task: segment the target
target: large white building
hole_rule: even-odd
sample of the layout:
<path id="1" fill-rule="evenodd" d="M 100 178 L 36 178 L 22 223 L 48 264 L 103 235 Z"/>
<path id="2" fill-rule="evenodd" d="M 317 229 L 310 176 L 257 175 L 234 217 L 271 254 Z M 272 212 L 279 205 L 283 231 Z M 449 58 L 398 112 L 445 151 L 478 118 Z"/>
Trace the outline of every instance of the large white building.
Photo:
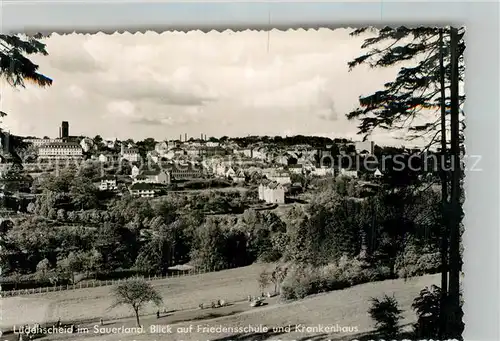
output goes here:
<path id="1" fill-rule="evenodd" d="M 41 145 L 38 150 L 38 157 L 41 159 L 78 159 L 83 157 L 83 151 L 80 144 L 75 142 L 57 142 L 55 143 L 50 143 Z"/>
<path id="2" fill-rule="evenodd" d="M 258 190 L 259 200 L 262 200 L 268 203 L 285 204 L 285 192 L 284 187 L 280 184 L 276 182 L 269 182 L 265 181 L 259 185 Z"/>

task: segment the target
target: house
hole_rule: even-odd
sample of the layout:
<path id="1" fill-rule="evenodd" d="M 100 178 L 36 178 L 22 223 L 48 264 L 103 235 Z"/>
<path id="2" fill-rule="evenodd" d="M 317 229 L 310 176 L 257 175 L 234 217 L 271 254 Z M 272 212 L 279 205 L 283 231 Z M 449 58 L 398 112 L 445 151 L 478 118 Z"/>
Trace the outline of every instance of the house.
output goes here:
<path id="1" fill-rule="evenodd" d="M 291 182 L 290 175 L 288 172 L 279 170 L 277 171 L 271 172 L 266 174 L 266 176 L 269 180 L 274 181 L 282 185 L 290 184 Z"/>
<path id="2" fill-rule="evenodd" d="M 239 183 L 244 183 L 246 181 L 246 177 L 244 172 L 241 168 L 232 179 L 234 182 Z"/>
<path id="3" fill-rule="evenodd" d="M 297 164 L 295 165 L 289 165 L 288 167 L 288 171 L 293 174 L 302 174 L 304 169 L 303 165 L 301 164 Z"/>
<path id="4" fill-rule="evenodd" d="M 339 170 L 341 171 L 340 172 L 339 176 L 342 176 L 354 178 L 358 178 L 358 171 L 356 170 L 350 170 L 343 168 Z"/>
<path id="5" fill-rule="evenodd" d="M 311 175 L 321 177 L 330 176 L 334 174 L 334 172 L 333 168 L 329 167 L 316 167 L 311 170 Z"/>
<path id="6" fill-rule="evenodd" d="M 226 174 L 226 167 L 223 163 L 219 163 L 219 164 L 214 165 L 213 170 L 214 175 L 218 177 L 224 177 Z"/>
<path id="7" fill-rule="evenodd" d="M 134 165 L 131 170 L 131 176 L 132 178 L 136 178 L 140 173 L 140 168 L 136 165 Z"/>
<path id="8" fill-rule="evenodd" d="M 159 184 L 170 184 L 171 181 L 170 174 L 160 169 L 155 169 L 151 170 L 145 170 L 135 177 L 134 182 L 148 183 Z"/>
<path id="9" fill-rule="evenodd" d="M 270 181 L 264 181 L 259 185 L 258 190 L 259 200 L 262 200 L 268 203 L 285 204 L 285 191 L 283 185 L 276 182 Z"/>
<path id="10" fill-rule="evenodd" d="M 169 146 L 168 142 L 164 141 L 156 143 L 155 147 L 155 151 L 159 154 L 162 155 L 167 152 L 168 152 L 169 148 Z"/>
<path id="11" fill-rule="evenodd" d="M 101 191 L 110 190 L 115 190 L 117 189 L 117 185 L 116 178 L 112 176 L 107 176 L 102 178 L 100 183 L 99 188 Z"/>
<path id="12" fill-rule="evenodd" d="M 190 180 L 203 178 L 204 174 L 202 166 L 192 163 L 187 163 L 183 164 L 183 163 L 176 162 L 174 163 L 169 163 L 161 165 L 161 167 L 165 172 L 169 174 L 170 178 L 169 182 L 174 180 L 179 181 Z"/>
<path id="13" fill-rule="evenodd" d="M 129 161 L 130 162 L 138 162 L 142 159 L 137 148 L 131 147 L 126 147 L 123 143 L 121 146 L 121 151 L 120 155 L 122 160 L 124 159 Z"/>
<path id="14" fill-rule="evenodd" d="M 151 151 L 150 150 L 147 154 L 147 158 L 153 162 L 156 163 L 158 163 L 160 159 L 160 154 L 155 150 Z"/>
<path id="15" fill-rule="evenodd" d="M 212 148 L 219 147 L 220 145 L 220 143 L 219 142 L 207 141 L 205 145 L 206 145 L 206 147 Z"/>
<path id="16" fill-rule="evenodd" d="M 98 158 L 99 162 L 104 163 L 113 163 L 117 162 L 119 158 L 116 154 L 108 153 L 101 153 Z"/>
<path id="17" fill-rule="evenodd" d="M 158 193 L 159 189 L 155 186 L 155 184 L 143 182 L 137 182 L 133 184 L 129 187 L 129 191 L 132 195 L 136 196 L 149 198 L 150 197 L 155 197 Z"/>
<path id="18" fill-rule="evenodd" d="M 236 175 L 236 171 L 231 167 L 229 167 L 225 174 L 226 179 L 227 178 L 229 178 L 233 179 Z"/>

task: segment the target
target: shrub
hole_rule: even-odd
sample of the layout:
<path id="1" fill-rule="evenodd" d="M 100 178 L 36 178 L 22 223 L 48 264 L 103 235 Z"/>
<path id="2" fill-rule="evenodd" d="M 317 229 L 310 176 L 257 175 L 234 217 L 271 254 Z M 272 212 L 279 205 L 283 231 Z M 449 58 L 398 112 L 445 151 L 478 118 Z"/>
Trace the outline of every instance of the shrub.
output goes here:
<path id="1" fill-rule="evenodd" d="M 287 300 L 296 299 L 300 299 L 310 295 L 328 291 L 339 290 L 355 285 L 377 280 L 381 280 L 389 278 L 390 274 L 390 269 L 386 267 L 377 267 L 379 268 L 368 267 L 368 264 L 356 259 L 349 259 L 343 256 L 337 264 L 329 264 L 322 267 L 304 266 L 299 266 L 291 267 L 281 287 L 281 293 L 283 298 Z"/>
<path id="2" fill-rule="evenodd" d="M 372 298 L 372 304 L 368 312 L 373 320 L 375 321 L 375 325 L 378 336 L 379 336 L 385 339 L 396 339 L 401 332 L 401 327 L 399 323 L 402 318 L 402 310 L 400 310 L 397 300 L 392 295 L 392 297 L 385 295 L 382 299 Z"/>
<path id="3" fill-rule="evenodd" d="M 395 269 L 399 278 L 405 278 L 427 274 L 432 274 L 438 272 L 440 268 L 441 257 L 439 252 L 433 251 L 426 247 L 419 249 L 411 244 L 406 247 L 403 253 L 396 259 Z"/>

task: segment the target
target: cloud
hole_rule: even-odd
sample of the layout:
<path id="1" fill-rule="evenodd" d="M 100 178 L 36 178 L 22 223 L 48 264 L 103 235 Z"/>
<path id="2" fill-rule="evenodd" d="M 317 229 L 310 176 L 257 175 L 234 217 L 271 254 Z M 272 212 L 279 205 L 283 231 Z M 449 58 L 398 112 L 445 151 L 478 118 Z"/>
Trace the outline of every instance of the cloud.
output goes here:
<path id="1" fill-rule="evenodd" d="M 103 71 L 102 66 L 93 57 L 85 47 L 86 43 L 90 37 L 73 35 L 75 38 L 71 45 L 71 48 L 65 47 L 64 42 L 66 41 L 65 36 L 61 36 L 56 34 L 47 39 L 47 49 L 50 55 L 48 62 L 56 70 L 71 74 L 76 73 L 90 73 L 99 71 Z"/>
<path id="2" fill-rule="evenodd" d="M 351 38 L 347 29 L 329 30 L 314 30 L 259 32 L 253 31 L 227 33 L 194 31 L 186 33 L 175 32 L 136 34 L 53 35 L 45 40 L 49 56 L 38 56 L 35 60 L 44 74 L 54 78 L 54 85 L 46 90 L 30 86 L 18 92 L 6 87 L 2 110 L 13 114 L 18 122 L 31 122 L 35 126 L 29 134 L 56 136 L 61 119 L 69 121 L 71 133 L 93 136 L 97 135 L 139 139 L 148 136 L 158 138 L 175 138 L 184 133 L 194 137 L 204 133 L 210 136 L 245 136 L 249 134 L 280 134 L 286 130 L 300 134 L 322 133 L 332 137 L 336 134 L 355 134 L 357 122 L 349 122 L 344 116 L 358 105 L 358 97 L 380 89 L 384 83 L 392 79 L 397 70 L 391 69 L 370 70 L 361 68 L 348 72 L 347 62 L 360 55 L 363 37 Z M 28 126 L 13 123 L 20 134 L 28 134 Z"/>

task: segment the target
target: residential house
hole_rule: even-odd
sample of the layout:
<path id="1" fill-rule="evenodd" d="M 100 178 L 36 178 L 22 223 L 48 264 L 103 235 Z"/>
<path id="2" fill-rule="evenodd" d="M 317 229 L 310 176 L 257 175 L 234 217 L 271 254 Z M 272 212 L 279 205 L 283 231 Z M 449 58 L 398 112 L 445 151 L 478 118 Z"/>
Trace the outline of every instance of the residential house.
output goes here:
<path id="1" fill-rule="evenodd" d="M 131 176 L 132 178 L 136 178 L 140 173 L 140 168 L 136 165 L 134 165 L 131 170 Z"/>
<path id="2" fill-rule="evenodd" d="M 121 149 L 121 159 L 124 159 L 129 161 L 130 162 L 138 162 L 142 159 L 137 148 L 131 147 L 125 147 L 123 143 Z"/>
<path id="3" fill-rule="evenodd" d="M 163 170 L 159 169 L 154 169 L 152 170 L 145 170 L 135 177 L 134 182 L 154 183 L 155 184 L 170 184 L 171 181 L 169 173 Z"/>
<path id="4" fill-rule="evenodd" d="M 152 183 L 140 182 L 135 182 L 137 183 L 133 183 L 129 188 L 129 191 L 132 195 L 142 197 L 151 198 L 149 197 L 154 197 L 158 194 L 159 190 L 156 185 Z"/>
<path id="5" fill-rule="evenodd" d="M 168 152 L 169 148 L 169 143 L 166 141 L 161 141 L 163 142 L 158 142 L 155 146 L 155 150 L 158 154 L 162 155 L 167 152 Z"/>
<path id="6" fill-rule="evenodd" d="M 220 145 L 220 143 L 219 142 L 207 141 L 205 144 L 206 147 L 211 148 L 219 147 Z"/>
<path id="7" fill-rule="evenodd" d="M 150 150 L 147 154 L 147 158 L 153 162 L 156 163 L 158 163 L 160 159 L 160 154 L 155 150 L 151 151 Z"/>
<path id="8" fill-rule="evenodd" d="M 244 183 L 246 180 L 246 175 L 242 168 L 241 169 L 237 171 L 236 175 L 232 178 L 234 182 L 239 183 Z"/>
<path id="9" fill-rule="evenodd" d="M 113 176 L 107 176 L 102 178 L 100 183 L 99 188 L 101 191 L 112 190 L 116 190 L 117 188 L 117 182 L 115 177 Z"/>
<path id="10" fill-rule="evenodd" d="M 274 181 L 282 185 L 290 184 L 291 182 L 290 175 L 288 172 L 284 171 L 274 171 L 276 172 L 268 173 L 266 176 L 268 180 Z"/>
<path id="11" fill-rule="evenodd" d="M 288 171 L 293 174 L 302 174 L 304 170 L 304 168 L 302 164 L 296 164 L 294 165 L 289 165 L 288 167 Z"/>
<path id="12" fill-rule="evenodd" d="M 101 153 L 98 158 L 99 162 L 106 163 L 114 163 L 118 161 L 119 159 L 118 155 L 110 153 Z"/>
<path id="13" fill-rule="evenodd" d="M 311 170 L 311 175 L 320 177 L 331 176 L 334 174 L 334 170 L 332 167 L 328 167 L 322 166 L 324 167 L 316 167 Z"/>
<path id="14" fill-rule="evenodd" d="M 285 204 L 285 191 L 283 185 L 276 182 L 270 181 L 264 181 L 259 185 L 258 190 L 259 200 L 262 200 L 268 203 Z"/>

